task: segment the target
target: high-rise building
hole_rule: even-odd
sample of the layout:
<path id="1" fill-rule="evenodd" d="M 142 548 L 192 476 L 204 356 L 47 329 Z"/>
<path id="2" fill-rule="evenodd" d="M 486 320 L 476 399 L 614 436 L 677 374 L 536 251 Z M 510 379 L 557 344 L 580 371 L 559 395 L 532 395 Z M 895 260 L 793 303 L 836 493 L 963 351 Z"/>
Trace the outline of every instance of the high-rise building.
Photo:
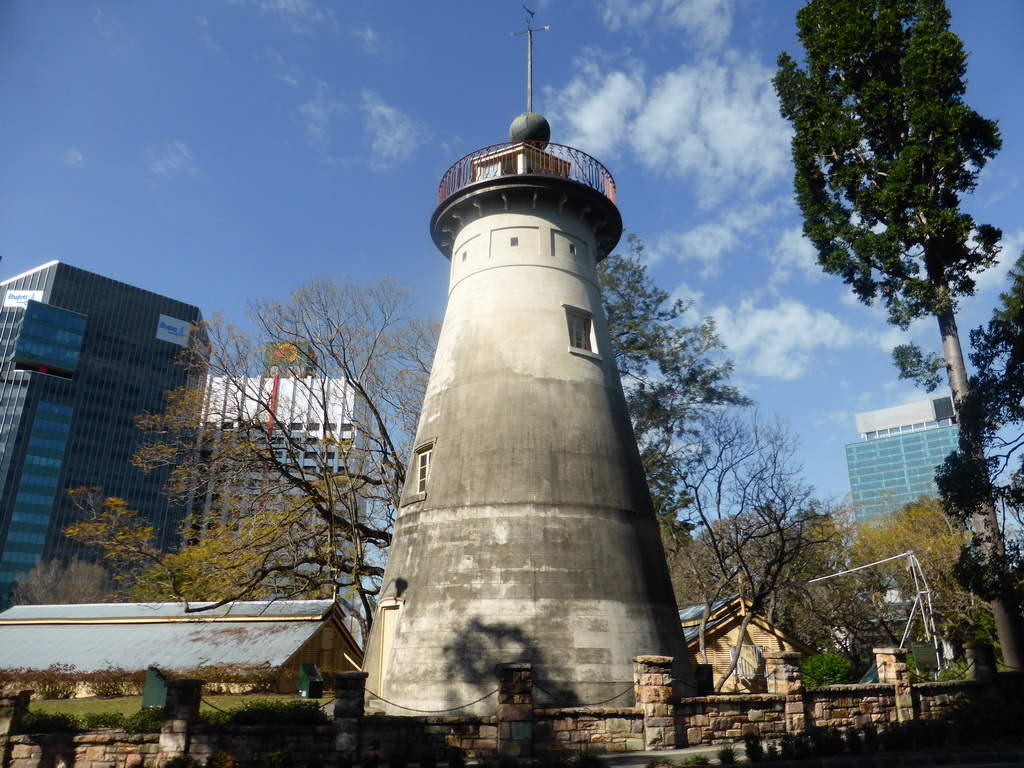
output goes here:
<path id="1" fill-rule="evenodd" d="M 921 495 L 936 495 L 935 471 L 958 445 L 959 432 L 950 396 L 856 415 L 856 422 L 861 441 L 845 446 L 855 515 L 859 522 L 874 519 L 914 501 Z"/>
<path id="2" fill-rule="evenodd" d="M 272 461 L 301 474 L 339 473 L 346 461 L 345 449 L 357 439 L 354 390 L 344 379 L 315 374 L 311 365 L 300 369 L 270 365 L 262 377 L 233 378 L 220 376 L 208 378 L 203 410 L 204 425 L 202 451 L 211 457 L 233 440 L 240 430 L 256 441 L 257 451 L 260 442 L 267 441 L 273 454 Z M 215 517 L 218 510 L 228 512 L 231 493 L 252 493 L 254 488 L 228 488 L 221 484 L 208 487 L 193 500 L 193 511 Z M 266 468 L 260 474 L 266 479 Z"/>
<path id="3" fill-rule="evenodd" d="M 15 580 L 43 559 L 95 556 L 62 534 L 65 528 L 81 515 L 66 492 L 81 487 L 100 488 L 105 496 L 118 496 L 156 527 L 159 543 L 166 548 L 177 537 L 181 510 L 170 506 L 161 492 L 168 474 L 157 470 L 145 475 L 130 463 L 141 436 L 134 419 L 140 414 L 164 409 L 166 391 L 189 383 L 190 370 L 177 360 L 202 317 L 199 308 L 55 261 L 0 283 L 3 304 L 0 308 L 0 603 L 8 597 Z"/>

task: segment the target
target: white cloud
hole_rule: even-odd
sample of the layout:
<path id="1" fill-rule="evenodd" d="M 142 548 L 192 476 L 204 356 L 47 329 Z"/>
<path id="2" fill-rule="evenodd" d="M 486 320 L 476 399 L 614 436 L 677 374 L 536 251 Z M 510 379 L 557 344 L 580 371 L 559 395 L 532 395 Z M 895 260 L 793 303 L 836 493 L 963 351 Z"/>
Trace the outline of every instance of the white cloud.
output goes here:
<path id="1" fill-rule="evenodd" d="M 699 275 L 705 280 L 718 274 L 723 257 L 749 241 L 762 222 L 771 217 L 776 210 L 776 205 L 761 203 L 747 205 L 720 213 L 716 218 L 685 232 L 664 234 L 656 238 L 647 253 L 649 261 L 656 263 L 666 258 L 673 258 L 681 262 L 697 261 L 703 265 Z"/>
<path id="2" fill-rule="evenodd" d="M 1001 252 L 997 264 L 980 274 L 977 279 L 977 290 L 978 294 L 990 293 L 997 294 L 1005 291 L 1008 286 L 1007 281 L 1007 274 L 1014 265 L 1024 250 L 1024 229 L 1018 229 L 1012 233 L 1005 233 L 1001 242 Z"/>
<path id="3" fill-rule="evenodd" d="M 373 169 L 385 169 L 408 159 L 422 143 L 423 127 L 396 107 L 387 104 L 376 94 L 367 90 L 362 93 L 362 110 L 364 114 L 365 133 L 371 147 L 372 154 L 369 163 Z"/>
<path id="4" fill-rule="evenodd" d="M 170 141 L 156 148 L 151 148 L 148 152 L 148 168 L 153 174 L 161 176 L 171 176 L 186 173 L 190 175 L 198 175 L 199 169 L 193 164 L 194 156 L 185 142 L 180 140 Z"/>
<path id="5" fill-rule="evenodd" d="M 792 299 L 783 299 L 773 307 L 756 308 L 753 301 L 745 300 L 736 308 L 720 305 L 711 314 L 716 320 L 720 337 L 731 355 L 736 357 L 738 370 L 768 378 L 791 380 L 799 378 L 819 359 L 822 351 L 839 349 L 851 346 L 857 341 L 857 334 L 828 312 L 813 309 Z"/>
<path id="6" fill-rule="evenodd" d="M 567 128 L 566 143 L 599 157 L 614 156 L 618 147 L 623 144 L 631 124 L 643 103 L 645 89 L 642 70 L 603 72 L 597 61 L 599 54 L 589 51 L 588 58 L 576 62 L 581 72 L 560 92 L 551 95 L 555 116 L 553 123 Z"/>
<path id="7" fill-rule="evenodd" d="M 228 0 L 233 4 L 245 6 L 253 6 L 257 8 L 263 13 L 272 17 L 295 33 L 305 34 L 311 32 L 314 27 L 326 24 L 334 25 L 334 11 L 329 8 L 324 8 L 311 0 Z"/>
<path id="8" fill-rule="evenodd" d="M 603 21 L 610 30 L 614 31 L 625 28 L 642 29 L 649 26 L 682 28 L 699 46 L 708 48 L 721 46 L 726 40 L 731 30 L 734 0 L 604 0 Z"/>
<path id="9" fill-rule="evenodd" d="M 325 149 L 329 142 L 328 130 L 331 122 L 332 116 L 340 112 L 344 112 L 346 108 L 345 104 L 332 98 L 331 90 L 327 83 L 317 80 L 313 96 L 310 100 L 299 107 L 307 134 L 312 142 L 321 149 Z"/>
<path id="10" fill-rule="evenodd" d="M 298 67 L 289 64 L 279 52 L 269 48 L 264 51 L 264 55 L 277 69 L 277 78 L 283 82 L 294 88 L 301 88 L 301 80 L 308 79 L 304 72 Z M 317 80 L 317 85 L 326 85 Z"/>
<path id="11" fill-rule="evenodd" d="M 199 40 L 207 50 L 218 52 L 222 50 L 221 46 L 213 42 L 212 38 L 208 31 L 210 24 L 208 17 L 199 15 L 195 17 L 197 23 L 202 29 L 199 35 Z"/>
<path id="12" fill-rule="evenodd" d="M 353 36 L 360 40 L 367 51 L 373 52 L 379 48 L 381 43 L 381 36 L 373 29 L 369 27 L 360 29 L 356 29 L 352 31 Z"/>
<path id="13" fill-rule="evenodd" d="M 76 148 L 70 148 L 65 156 L 65 163 L 72 166 L 79 167 L 85 167 L 85 161 L 81 152 Z"/>
<path id="14" fill-rule="evenodd" d="M 701 207 L 709 208 L 736 194 L 756 194 L 789 174 L 789 128 L 779 115 L 776 100 L 770 84 L 772 70 L 737 54 L 728 54 L 722 63 L 705 61 L 696 66 L 684 66 L 657 79 L 630 132 L 632 147 L 646 167 L 686 178 L 695 178 Z"/>
<path id="15" fill-rule="evenodd" d="M 566 142 L 596 156 L 611 157 L 628 146 L 645 166 L 658 173 L 693 180 L 701 209 L 710 209 L 728 198 L 752 198 L 790 175 L 789 152 L 790 129 L 778 112 L 777 102 L 770 83 L 773 70 L 735 52 L 727 52 L 719 61 L 705 60 L 661 74 L 648 82 L 641 64 L 627 61 L 617 69 L 606 70 L 600 62 L 610 58 L 608 54 L 590 49 L 575 63 L 579 73 L 562 90 L 546 92 L 555 124 L 569 126 Z"/>
<path id="16" fill-rule="evenodd" d="M 804 237 L 800 226 L 794 226 L 781 231 L 775 247 L 769 257 L 775 268 L 771 281 L 776 284 L 787 282 L 795 272 L 808 281 L 817 281 L 825 274 L 817 262 L 818 254 L 812 243 Z"/>

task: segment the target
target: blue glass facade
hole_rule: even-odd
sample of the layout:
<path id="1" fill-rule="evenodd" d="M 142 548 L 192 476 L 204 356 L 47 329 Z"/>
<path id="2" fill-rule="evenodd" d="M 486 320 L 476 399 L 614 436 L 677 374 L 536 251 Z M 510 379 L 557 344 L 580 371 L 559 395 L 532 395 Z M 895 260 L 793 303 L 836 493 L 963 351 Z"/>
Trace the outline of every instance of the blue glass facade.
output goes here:
<path id="1" fill-rule="evenodd" d="M 943 426 L 921 425 L 886 430 L 887 436 L 877 437 L 846 445 L 846 451 L 853 505 L 858 522 L 871 520 L 903 506 L 924 495 L 935 495 L 937 491 L 934 479 L 936 469 L 958 445 L 958 428 L 954 423 Z"/>
<path id="2" fill-rule="evenodd" d="M 160 327 L 173 319 L 179 328 L 195 328 L 202 318 L 198 308 L 61 263 L 54 262 L 0 284 L 0 484 L 0 605 L 4 605 L 15 580 L 42 560 L 96 557 L 63 535 L 64 529 L 82 514 L 69 500 L 68 489 L 98 486 L 104 495 L 121 497 L 155 526 L 164 548 L 175 542 L 183 510 L 170 506 L 161 492 L 168 478 L 166 472 L 141 473 L 130 462 L 141 435 L 134 422 L 138 414 L 163 410 L 167 390 L 189 384 L 189 369 L 177 363 L 184 346 Z"/>

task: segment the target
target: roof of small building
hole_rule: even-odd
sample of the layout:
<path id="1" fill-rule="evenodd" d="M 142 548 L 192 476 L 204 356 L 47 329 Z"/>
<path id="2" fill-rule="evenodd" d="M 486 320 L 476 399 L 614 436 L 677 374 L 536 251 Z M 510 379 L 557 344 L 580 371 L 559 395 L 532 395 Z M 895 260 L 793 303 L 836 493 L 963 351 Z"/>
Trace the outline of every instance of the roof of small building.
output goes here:
<path id="1" fill-rule="evenodd" d="M 225 666 L 239 668 L 280 667 L 335 614 L 342 632 L 347 633 L 340 610 L 333 600 L 283 600 L 229 603 L 206 611 L 188 612 L 181 603 L 141 603 L 17 606 L 0 614 L 0 667 L 44 669 L 54 664 L 70 664 L 83 673 L 107 668 L 144 669 L 150 665 L 169 670 L 182 670 L 205 666 Z M 190 603 L 193 610 L 211 603 Z"/>
<path id="2" fill-rule="evenodd" d="M 706 630 L 709 638 L 721 630 L 728 630 L 742 619 L 744 605 L 749 607 L 750 601 L 737 595 L 732 596 L 712 603 Z M 700 622 L 706 603 L 700 603 L 680 608 L 679 615 L 683 628 L 684 638 L 689 646 L 693 646 L 699 640 Z M 786 643 L 805 654 L 814 654 L 814 649 L 775 626 L 756 614 L 752 619 L 753 623 L 779 637 L 784 639 Z"/>

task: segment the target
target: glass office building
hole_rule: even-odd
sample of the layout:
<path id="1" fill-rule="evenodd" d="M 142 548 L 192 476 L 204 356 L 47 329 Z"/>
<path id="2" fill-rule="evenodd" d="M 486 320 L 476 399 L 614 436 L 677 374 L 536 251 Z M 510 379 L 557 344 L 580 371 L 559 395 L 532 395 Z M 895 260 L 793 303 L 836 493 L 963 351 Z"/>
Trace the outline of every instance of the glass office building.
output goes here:
<path id="1" fill-rule="evenodd" d="M 936 469 L 957 446 L 959 433 L 950 397 L 946 397 L 898 407 L 859 414 L 855 417 L 862 441 L 845 446 L 853 503 L 857 522 L 869 521 L 901 507 L 924 495 L 935 495 L 937 490 L 934 478 Z"/>
<path id="2" fill-rule="evenodd" d="M 0 308 L 0 605 L 5 604 L 16 579 L 42 560 L 96 557 L 63 535 L 63 530 L 82 513 L 70 503 L 66 490 L 82 487 L 101 487 L 103 495 L 121 497 L 156 527 L 161 546 L 173 543 L 182 510 L 170 507 L 162 494 L 167 472 L 141 473 L 130 461 L 141 435 L 134 422 L 138 414 L 162 410 L 167 390 L 187 384 L 190 373 L 177 361 L 202 316 L 198 308 L 56 261 L 0 283 L 3 304 Z"/>

